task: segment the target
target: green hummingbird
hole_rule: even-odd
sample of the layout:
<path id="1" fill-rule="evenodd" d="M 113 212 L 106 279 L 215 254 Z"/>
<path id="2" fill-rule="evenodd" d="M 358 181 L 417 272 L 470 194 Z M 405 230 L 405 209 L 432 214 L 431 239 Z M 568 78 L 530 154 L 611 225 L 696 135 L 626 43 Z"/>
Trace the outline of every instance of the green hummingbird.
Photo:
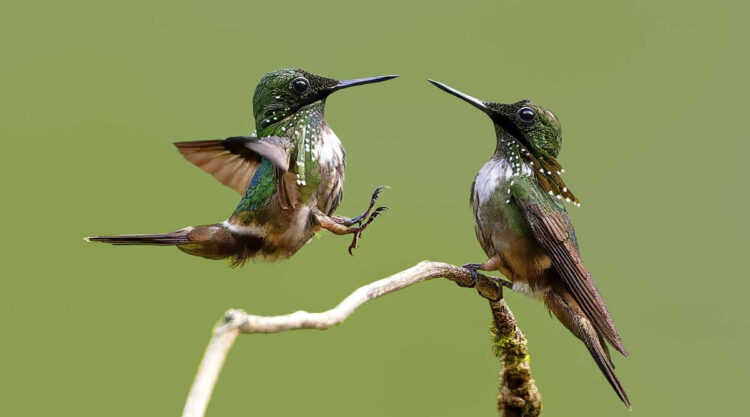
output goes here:
<path id="1" fill-rule="evenodd" d="M 489 259 L 481 264 L 468 264 L 464 266 L 472 270 L 499 271 L 511 281 L 515 290 L 541 300 L 569 330 L 585 344 L 593 358 L 621 400 L 630 408 L 630 401 L 614 372 L 614 367 L 605 340 L 624 356 L 628 356 L 618 332 L 599 292 L 579 253 L 577 238 L 563 202 L 581 205 L 560 176 L 564 171 L 556 159 L 560 150 L 562 137 L 560 123 L 553 113 L 528 100 L 507 104 L 479 100 L 436 81 L 428 80 L 435 86 L 466 101 L 484 112 L 492 119 L 496 133 L 496 149 L 492 157 L 478 172 L 472 185 L 470 201 L 473 211 L 476 236 Z"/>
<path id="2" fill-rule="evenodd" d="M 328 125 L 324 116 L 325 99 L 332 93 L 345 88 L 389 80 L 398 76 L 391 75 L 340 81 L 315 75 L 300 69 L 282 69 L 266 74 L 257 85 L 252 99 L 256 130 L 252 136 L 240 136 L 217 140 L 206 140 L 174 143 L 178 150 L 186 159 L 224 184 L 242 194 L 239 204 L 227 220 L 216 224 L 188 227 L 169 233 L 104 236 L 89 237 L 85 240 L 122 245 L 142 245 L 175 246 L 185 253 L 210 259 L 229 259 L 232 266 L 241 266 L 249 260 L 275 261 L 291 257 L 322 228 L 337 234 L 354 234 L 349 253 L 356 247 L 361 234 L 386 207 L 373 208 L 382 188 L 378 187 L 372 196 L 369 207 L 361 215 L 351 218 L 333 215 L 343 196 L 345 153 L 340 141 Z"/>

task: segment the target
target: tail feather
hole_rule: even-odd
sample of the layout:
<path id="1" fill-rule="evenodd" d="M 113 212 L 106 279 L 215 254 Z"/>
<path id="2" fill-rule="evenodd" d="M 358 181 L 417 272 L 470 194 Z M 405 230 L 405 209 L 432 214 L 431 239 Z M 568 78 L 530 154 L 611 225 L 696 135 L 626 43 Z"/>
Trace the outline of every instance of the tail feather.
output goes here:
<path id="1" fill-rule="evenodd" d="M 598 340 L 600 345 L 603 349 L 605 353 L 609 363 L 613 370 L 614 368 L 615 370 L 615 366 L 613 361 L 612 360 L 611 356 L 610 351 L 607 344 L 606 345 L 605 340 L 601 334 L 598 335 Z"/>
<path id="2" fill-rule="evenodd" d="M 133 234 L 123 235 L 101 236 L 86 237 L 85 241 L 109 243 L 115 245 L 144 245 L 167 246 L 174 246 L 187 243 L 190 241 L 188 229 L 182 229 L 171 233 L 153 234 Z"/>
<path id="3" fill-rule="evenodd" d="M 608 355 L 607 348 L 600 343 L 599 337 L 590 323 L 582 323 L 583 331 L 586 335 L 582 339 L 599 368 L 604 375 L 623 403 L 629 408 L 631 408 L 631 404 L 625 391 L 614 371 L 614 367 L 611 360 Z"/>
<path id="4" fill-rule="evenodd" d="M 610 357 L 608 348 L 604 342 L 602 335 L 598 333 L 590 321 L 569 294 L 560 294 L 550 291 L 545 300 L 550 309 L 565 326 L 585 344 L 591 355 L 599 368 L 622 402 L 629 408 L 631 408 L 631 404 L 623 386 L 621 384 L 614 372 L 614 365 Z"/>
<path id="5" fill-rule="evenodd" d="M 264 238 L 250 233 L 234 233 L 223 224 L 213 224 L 183 228 L 172 233 L 152 234 L 139 234 L 86 237 L 85 241 L 109 243 L 115 245 L 141 245 L 164 246 L 175 246 L 180 250 L 188 254 L 214 260 L 223 259 L 229 259 L 232 266 L 241 266 L 263 249 L 265 244 Z"/>

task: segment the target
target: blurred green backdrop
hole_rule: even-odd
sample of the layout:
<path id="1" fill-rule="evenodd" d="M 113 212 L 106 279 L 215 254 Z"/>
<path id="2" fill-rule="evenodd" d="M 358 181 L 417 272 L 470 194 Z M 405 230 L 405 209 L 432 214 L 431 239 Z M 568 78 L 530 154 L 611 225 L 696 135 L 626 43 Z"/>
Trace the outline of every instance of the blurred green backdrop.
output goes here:
<path id="1" fill-rule="evenodd" d="M 375 2 L 139 1 L 117 2 L 75 0 L 7 3 L 0 18 L 2 36 L 0 154 L 3 229 L 0 304 L 0 416 L 87 416 L 178 415 L 214 322 L 231 306 L 262 315 L 328 309 L 357 287 L 427 259 L 458 263 L 484 260 L 471 225 L 468 195 L 472 177 L 495 149 L 491 123 L 483 114 L 427 84 L 426 77 L 440 80 L 482 98 L 508 102 L 528 97 L 558 113 L 566 139 L 560 159 L 583 206 L 570 209 L 587 260 L 633 356 L 616 359 L 618 373 L 635 405 L 631 414 L 621 405 L 583 348 L 540 304 L 516 294 L 506 296 L 530 342 L 533 369 L 549 416 L 638 416 L 739 414 L 750 373 L 747 357 L 747 177 L 743 156 L 749 151 L 745 126 L 748 64 L 746 18 L 749 6 L 739 2 L 626 1 L 463 1 L 457 6 L 386 0 Z M 367 304 L 344 324 L 326 332 L 308 331 L 239 338 L 219 382 L 208 415 L 416 416 L 494 415 L 498 363 L 490 353 L 488 305 L 472 291 L 436 280 Z M 393 208 L 368 232 L 354 258 L 345 254 L 349 239 L 324 234 L 287 262 L 230 269 L 223 263 L 188 256 L 170 248 L 120 248 L 84 243 L 80 237 L 96 233 L 153 232 L 221 220 L 230 214 L 240 196 L 180 158 L 170 142 L 223 137 L 252 132 L 250 96 L 258 79 L 269 70 L 295 66 L 337 78 L 399 73 L 396 81 L 340 92 L 329 99 L 327 116 L 349 153 L 346 197 L 338 213 L 359 213 L 375 185 L 391 185 L 380 201 Z"/>

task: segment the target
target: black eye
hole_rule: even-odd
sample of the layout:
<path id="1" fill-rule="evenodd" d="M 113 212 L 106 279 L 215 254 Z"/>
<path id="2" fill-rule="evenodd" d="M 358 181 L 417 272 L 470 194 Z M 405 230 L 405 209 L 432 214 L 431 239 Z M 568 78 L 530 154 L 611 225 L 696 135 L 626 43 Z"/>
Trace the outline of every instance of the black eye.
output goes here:
<path id="1" fill-rule="evenodd" d="M 536 118 L 536 112 L 532 109 L 529 107 L 523 107 L 517 111 L 517 116 L 522 122 L 529 123 L 533 122 Z"/>
<path id="2" fill-rule="evenodd" d="M 309 87 L 309 83 L 308 80 L 302 77 L 298 77 L 292 81 L 292 87 L 296 93 L 301 94 L 307 91 Z"/>

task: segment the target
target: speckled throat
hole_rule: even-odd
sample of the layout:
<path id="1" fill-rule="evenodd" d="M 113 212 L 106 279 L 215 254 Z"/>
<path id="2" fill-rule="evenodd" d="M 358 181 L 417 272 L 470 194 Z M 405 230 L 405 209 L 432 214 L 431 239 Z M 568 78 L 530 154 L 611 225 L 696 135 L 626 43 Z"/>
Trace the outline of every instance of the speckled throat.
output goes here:
<path id="1" fill-rule="evenodd" d="M 555 158 L 548 155 L 540 155 L 536 156 L 529 151 L 524 144 L 502 129 L 500 126 L 496 125 L 496 134 L 498 140 L 496 154 L 501 157 L 507 159 L 513 167 L 513 177 L 520 175 L 522 162 L 526 164 L 530 167 L 542 189 L 551 196 L 559 200 L 564 200 L 580 207 L 580 201 L 565 184 L 561 176 L 565 171 Z"/>

